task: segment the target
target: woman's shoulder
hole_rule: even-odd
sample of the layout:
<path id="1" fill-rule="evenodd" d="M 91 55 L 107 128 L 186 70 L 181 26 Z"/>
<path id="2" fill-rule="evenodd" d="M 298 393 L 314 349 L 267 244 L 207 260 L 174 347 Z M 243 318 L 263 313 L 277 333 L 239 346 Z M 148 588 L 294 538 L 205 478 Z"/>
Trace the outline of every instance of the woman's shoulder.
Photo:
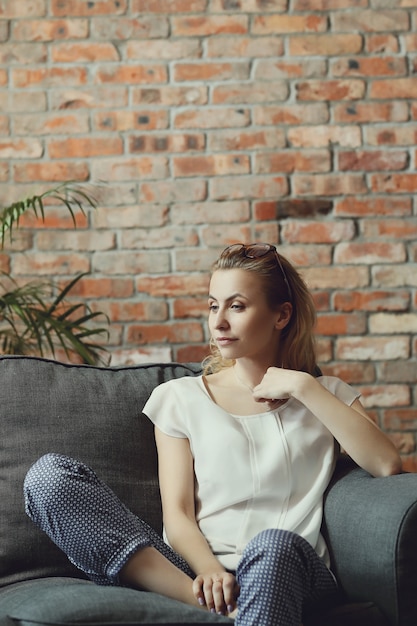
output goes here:
<path id="1" fill-rule="evenodd" d="M 329 375 L 322 375 L 316 379 L 329 391 L 345 402 L 350 403 L 360 396 L 360 393 L 356 390 L 350 385 L 338 377 Z"/>

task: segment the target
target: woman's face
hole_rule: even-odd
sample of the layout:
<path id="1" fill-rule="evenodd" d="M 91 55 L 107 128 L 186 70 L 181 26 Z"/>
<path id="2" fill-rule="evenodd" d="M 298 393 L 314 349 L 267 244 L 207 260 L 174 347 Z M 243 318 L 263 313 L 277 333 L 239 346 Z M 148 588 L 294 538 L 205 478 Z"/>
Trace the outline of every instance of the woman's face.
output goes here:
<path id="1" fill-rule="evenodd" d="M 235 359 L 244 357 L 255 358 L 265 358 L 269 360 L 276 354 L 280 335 L 277 324 L 281 316 L 279 311 L 272 311 L 268 305 L 258 277 L 254 273 L 240 269 L 229 269 L 225 270 L 216 270 L 211 277 L 209 295 L 209 329 L 223 357 L 227 359 Z"/>

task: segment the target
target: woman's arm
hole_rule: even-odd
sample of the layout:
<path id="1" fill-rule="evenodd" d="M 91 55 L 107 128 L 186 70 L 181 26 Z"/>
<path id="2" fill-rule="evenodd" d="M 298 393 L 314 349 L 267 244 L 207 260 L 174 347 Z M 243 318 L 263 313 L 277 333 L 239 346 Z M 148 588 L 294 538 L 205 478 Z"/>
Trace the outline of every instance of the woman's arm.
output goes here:
<path id="1" fill-rule="evenodd" d="M 195 516 L 195 480 L 193 460 L 188 440 L 169 436 L 156 427 L 155 434 L 158 452 L 159 479 L 162 503 L 164 525 L 168 540 L 173 549 L 183 557 L 197 575 L 192 584 L 194 594 L 198 601 L 209 609 L 221 613 L 229 613 L 234 609 L 238 590 L 237 584 L 234 576 L 226 571 L 213 554 L 205 538 L 198 527 Z"/>
<path id="2" fill-rule="evenodd" d="M 255 399 L 260 400 L 289 397 L 294 397 L 305 405 L 328 429 L 346 452 L 359 465 L 374 476 L 382 476 L 400 473 L 402 468 L 400 457 L 393 443 L 377 426 L 368 416 L 359 400 L 355 400 L 349 407 L 330 392 L 316 379 L 307 373 L 277 368 L 269 368 L 260 384 L 254 390 Z"/>

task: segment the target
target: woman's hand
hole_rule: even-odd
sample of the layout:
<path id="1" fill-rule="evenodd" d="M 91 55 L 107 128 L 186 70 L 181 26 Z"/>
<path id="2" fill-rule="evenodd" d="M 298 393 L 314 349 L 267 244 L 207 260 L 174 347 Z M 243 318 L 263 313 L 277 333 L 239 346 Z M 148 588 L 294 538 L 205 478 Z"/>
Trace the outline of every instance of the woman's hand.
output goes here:
<path id="1" fill-rule="evenodd" d="M 308 373 L 275 367 L 269 367 L 266 372 L 262 380 L 253 390 L 253 396 L 256 401 L 261 402 L 270 402 L 287 399 L 292 396 L 296 396 L 302 386 L 306 384 L 312 378 Z"/>
<path id="2" fill-rule="evenodd" d="M 207 574 L 201 574 L 196 577 L 193 582 L 193 592 L 198 601 L 201 606 L 206 606 L 209 611 L 224 615 L 232 613 L 236 607 L 236 600 L 239 594 L 239 587 L 233 574 L 225 571 L 220 571 Z"/>

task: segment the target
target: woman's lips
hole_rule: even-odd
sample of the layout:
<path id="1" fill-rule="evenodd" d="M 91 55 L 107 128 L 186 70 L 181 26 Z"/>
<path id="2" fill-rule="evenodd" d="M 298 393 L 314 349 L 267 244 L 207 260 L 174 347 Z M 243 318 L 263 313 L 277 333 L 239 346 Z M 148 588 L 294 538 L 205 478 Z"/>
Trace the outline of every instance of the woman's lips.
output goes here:
<path id="1" fill-rule="evenodd" d="M 216 344 L 224 346 L 229 345 L 237 340 L 233 338 L 224 337 L 220 337 L 216 339 Z"/>

